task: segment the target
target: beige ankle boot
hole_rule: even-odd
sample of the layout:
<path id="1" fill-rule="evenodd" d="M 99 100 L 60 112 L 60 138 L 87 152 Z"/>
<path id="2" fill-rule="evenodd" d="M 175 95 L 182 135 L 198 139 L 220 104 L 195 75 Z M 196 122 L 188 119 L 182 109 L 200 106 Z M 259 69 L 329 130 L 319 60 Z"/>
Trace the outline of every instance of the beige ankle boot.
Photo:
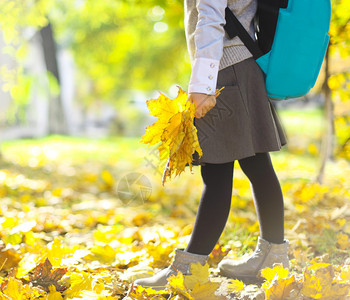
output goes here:
<path id="1" fill-rule="evenodd" d="M 183 275 L 190 275 L 190 263 L 194 263 L 199 262 L 204 266 L 208 258 L 208 255 L 204 255 L 196 254 L 184 251 L 184 248 L 175 248 L 175 256 L 173 262 L 168 267 L 161 270 L 157 273 L 151 277 L 143 278 L 138 279 L 134 281 L 134 285 L 140 285 L 145 288 L 151 288 L 155 290 L 160 290 L 164 289 L 167 283 L 167 278 L 171 276 L 172 274 L 177 275 L 177 270 L 181 271 Z"/>
<path id="2" fill-rule="evenodd" d="M 263 278 L 259 277 L 259 271 L 267 267 L 273 267 L 273 263 L 282 263 L 284 268 L 289 268 L 289 260 L 288 256 L 289 240 L 285 239 L 282 244 L 277 244 L 269 242 L 259 236 L 258 239 L 256 248 L 253 253 L 249 256 L 240 260 L 224 259 L 218 264 L 219 272 L 223 276 L 240 280 L 247 284 L 262 282 Z"/>

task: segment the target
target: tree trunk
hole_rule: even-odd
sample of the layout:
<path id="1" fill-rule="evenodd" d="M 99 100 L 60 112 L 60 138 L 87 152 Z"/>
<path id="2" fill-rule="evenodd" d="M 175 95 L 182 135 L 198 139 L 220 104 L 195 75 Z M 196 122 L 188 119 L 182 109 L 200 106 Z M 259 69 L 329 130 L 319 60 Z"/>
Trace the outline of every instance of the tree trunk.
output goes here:
<path id="1" fill-rule="evenodd" d="M 328 80 L 330 76 L 329 65 L 330 64 L 329 47 L 328 47 L 325 58 L 325 77 L 324 82 L 322 88 L 323 93 L 325 97 L 325 104 L 324 108 L 325 114 L 325 129 L 323 134 L 321 150 L 321 154 L 320 165 L 316 180 L 319 184 L 323 182 L 326 164 L 329 159 L 334 159 L 333 153 L 334 147 L 335 128 L 334 125 L 334 108 L 331 95 L 331 91 L 328 84 Z"/>
<path id="2" fill-rule="evenodd" d="M 47 71 L 51 73 L 56 79 L 58 84 L 60 84 L 58 63 L 57 62 L 57 51 L 52 29 L 51 22 L 45 27 L 40 30 L 40 34 L 42 39 L 42 44 L 43 50 Z M 49 134 L 67 134 L 67 125 L 65 116 L 60 92 L 58 95 L 50 95 L 49 108 Z"/>

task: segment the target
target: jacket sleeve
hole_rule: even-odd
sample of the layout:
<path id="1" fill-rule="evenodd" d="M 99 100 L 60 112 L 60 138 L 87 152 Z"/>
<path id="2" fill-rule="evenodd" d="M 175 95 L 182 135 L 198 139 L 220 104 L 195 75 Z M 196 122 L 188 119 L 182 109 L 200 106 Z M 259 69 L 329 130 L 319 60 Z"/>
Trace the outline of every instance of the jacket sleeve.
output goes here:
<path id="1" fill-rule="evenodd" d="M 194 36 L 196 50 L 188 89 L 188 93 L 195 92 L 214 95 L 215 94 L 219 65 L 223 52 L 223 42 L 225 31 L 223 27 L 226 23 L 225 18 L 225 9 L 227 5 L 227 0 L 197 0 L 198 19 Z"/>

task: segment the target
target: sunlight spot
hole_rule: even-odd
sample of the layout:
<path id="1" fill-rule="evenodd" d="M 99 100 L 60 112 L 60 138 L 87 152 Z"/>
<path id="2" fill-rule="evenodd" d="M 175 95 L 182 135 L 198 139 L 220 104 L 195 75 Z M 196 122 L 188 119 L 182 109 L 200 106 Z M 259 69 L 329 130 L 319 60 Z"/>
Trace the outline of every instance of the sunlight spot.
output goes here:
<path id="1" fill-rule="evenodd" d="M 168 30 L 168 25 L 166 23 L 162 22 L 158 22 L 154 24 L 154 31 L 162 33 L 160 32 L 164 32 Z"/>
<path id="2" fill-rule="evenodd" d="M 164 10 L 164 9 L 159 6 L 154 6 L 153 8 L 149 9 L 148 14 L 148 15 L 152 21 L 160 21 L 163 17 L 165 11 Z"/>
<path id="3" fill-rule="evenodd" d="M 0 182 L 4 182 L 6 178 L 6 173 L 4 171 L 0 171 Z"/>
<path id="4" fill-rule="evenodd" d="M 162 7 L 158 6 L 154 6 L 152 9 L 152 13 L 153 15 L 157 15 L 160 16 L 158 15 L 163 15 L 165 11 L 164 10 Z"/>
<path id="5" fill-rule="evenodd" d="M 37 167 L 39 162 L 37 158 L 33 157 L 28 160 L 28 165 L 31 167 Z"/>
<path id="6" fill-rule="evenodd" d="M 35 146 L 31 148 L 31 154 L 34 156 L 39 156 L 41 153 L 41 148 L 37 146 Z"/>
<path id="7" fill-rule="evenodd" d="M 52 149 L 45 149 L 45 153 L 46 157 L 50 160 L 55 160 L 58 156 L 58 152 L 56 150 Z"/>
<path id="8" fill-rule="evenodd" d="M 169 96 L 172 98 L 175 98 L 177 96 L 178 92 L 179 88 L 178 90 L 177 84 L 173 84 L 173 86 L 172 84 L 168 91 L 169 92 Z"/>

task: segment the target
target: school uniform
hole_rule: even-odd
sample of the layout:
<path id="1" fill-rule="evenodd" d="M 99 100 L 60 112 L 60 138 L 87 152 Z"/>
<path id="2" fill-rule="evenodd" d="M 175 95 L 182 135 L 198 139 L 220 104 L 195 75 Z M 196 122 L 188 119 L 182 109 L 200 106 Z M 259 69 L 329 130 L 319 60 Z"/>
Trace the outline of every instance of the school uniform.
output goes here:
<path id="1" fill-rule="evenodd" d="M 264 79 L 264 74 L 238 36 L 230 40 L 223 27 L 225 23 L 225 11 L 226 5 L 230 8 L 248 32 L 254 38 L 254 25 L 253 20 L 257 7 L 257 0 L 185 0 L 185 30 L 187 45 L 191 61 L 192 71 L 188 88 L 189 93 L 196 92 L 214 95 L 216 89 L 225 86 L 220 95 L 216 100 L 216 105 L 201 118 L 194 118 L 194 124 L 197 129 L 198 140 L 204 154 L 199 158 L 197 151 L 193 155 L 192 165 L 202 165 L 206 163 L 223 163 L 248 157 L 260 152 L 278 151 L 288 142 L 284 129 L 272 104 L 267 95 Z"/>

